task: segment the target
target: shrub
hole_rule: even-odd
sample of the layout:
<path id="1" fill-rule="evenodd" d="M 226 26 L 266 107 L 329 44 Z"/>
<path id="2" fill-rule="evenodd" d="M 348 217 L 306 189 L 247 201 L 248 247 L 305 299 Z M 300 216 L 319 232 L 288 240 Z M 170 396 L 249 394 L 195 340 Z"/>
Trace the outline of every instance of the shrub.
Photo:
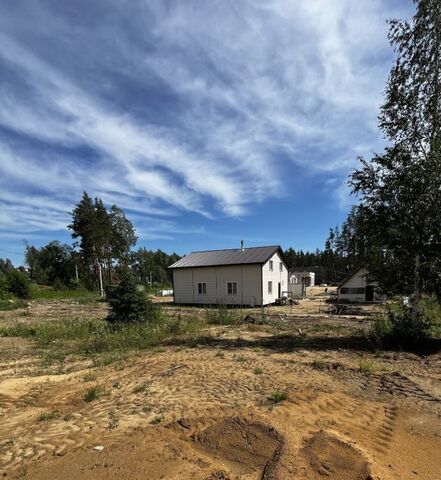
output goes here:
<path id="1" fill-rule="evenodd" d="M 280 403 L 288 398 L 286 393 L 282 391 L 277 390 L 273 392 L 272 392 L 268 399 L 270 400 L 276 404 Z"/>
<path id="2" fill-rule="evenodd" d="M 0 300 L 4 300 L 8 298 L 9 297 L 8 284 L 6 276 L 0 271 Z"/>
<path id="3" fill-rule="evenodd" d="M 6 277 L 8 289 L 9 292 L 15 296 L 22 299 L 29 298 L 30 294 L 30 284 L 29 280 L 26 275 L 22 272 L 18 270 L 14 269 L 9 269 L 6 273 Z"/>
<path id="4" fill-rule="evenodd" d="M 105 393 L 100 385 L 95 385 L 87 390 L 83 397 L 83 400 L 88 403 L 89 403 L 97 399 L 102 396 Z"/>
<path id="5" fill-rule="evenodd" d="M 159 314 L 159 309 L 150 302 L 143 293 L 138 290 L 132 277 L 126 273 L 120 282 L 119 285 L 107 291 L 107 300 L 111 308 L 111 312 L 107 318 L 108 322 L 137 323 L 151 321 L 158 318 Z"/>
<path id="6" fill-rule="evenodd" d="M 383 342 L 387 342 L 404 346 L 417 344 L 430 336 L 432 324 L 436 321 L 436 317 L 439 311 L 436 307 L 437 302 L 431 299 L 424 299 L 419 302 L 416 312 L 413 311 L 411 306 L 400 304 L 394 304 L 388 305 L 386 314 L 375 319 L 372 324 L 369 332 L 370 336 L 380 346 Z"/>

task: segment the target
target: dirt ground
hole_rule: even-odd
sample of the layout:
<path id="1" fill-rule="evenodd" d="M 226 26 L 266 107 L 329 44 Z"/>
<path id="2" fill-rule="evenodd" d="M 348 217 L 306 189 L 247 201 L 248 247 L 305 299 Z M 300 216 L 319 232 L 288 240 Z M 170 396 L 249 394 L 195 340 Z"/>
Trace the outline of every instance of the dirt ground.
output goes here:
<path id="1" fill-rule="evenodd" d="M 38 353 L 30 341 L 19 338 L 0 338 L 0 473 L 4 478 L 42 480 L 104 479 L 281 480 L 312 479 L 359 480 L 441 479 L 441 352 L 433 351 L 420 355 L 404 352 L 373 352 L 363 334 L 369 323 L 369 317 L 357 316 L 337 317 L 304 311 L 302 305 L 293 314 L 289 307 L 272 307 L 273 322 L 269 325 L 211 326 L 200 335 L 166 341 L 163 346 L 143 352 L 130 353 L 101 363 L 89 358 L 71 358 L 49 361 Z M 105 304 L 95 303 L 81 305 L 73 301 L 35 302 L 26 310 L 0 313 L 0 325 L 20 320 L 27 322 L 68 318 L 103 318 L 106 313 Z M 98 385 L 100 394 L 90 402 L 84 400 L 85 391 Z M 189 314 L 197 310 L 170 306 L 170 314 L 180 313 Z"/>

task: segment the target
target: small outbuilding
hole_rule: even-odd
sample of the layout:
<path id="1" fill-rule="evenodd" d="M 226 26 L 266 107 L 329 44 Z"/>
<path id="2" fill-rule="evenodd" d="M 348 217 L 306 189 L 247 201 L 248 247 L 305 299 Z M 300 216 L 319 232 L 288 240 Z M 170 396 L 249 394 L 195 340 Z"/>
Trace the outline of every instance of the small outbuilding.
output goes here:
<path id="1" fill-rule="evenodd" d="M 306 287 L 310 287 L 315 285 L 315 272 L 296 270 L 291 270 L 290 273 L 290 283 L 293 284 L 302 284 Z"/>
<path id="2" fill-rule="evenodd" d="M 338 287 L 337 291 L 338 301 L 341 302 L 359 303 L 372 302 L 380 302 L 384 299 L 378 290 L 378 283 L 370 279 L 368 269 L 364 268 L 360 268 L 342 282 Z"/>
<path id="3" fill-rule="evenodd" d="M 258 247 L 192 252 L 169 267 L 173 272 L 173 293 L 175 303 L 190 304 L 205 304 L 261 306 L 274 303 L 277 299 L 287 295 L 288 285 L 288 268 L 281 246 Z"/>

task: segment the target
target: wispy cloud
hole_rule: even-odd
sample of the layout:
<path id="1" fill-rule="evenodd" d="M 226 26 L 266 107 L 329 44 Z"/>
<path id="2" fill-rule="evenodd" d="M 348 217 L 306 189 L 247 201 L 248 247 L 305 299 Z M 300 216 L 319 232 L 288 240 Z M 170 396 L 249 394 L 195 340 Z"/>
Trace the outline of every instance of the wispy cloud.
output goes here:
<path id="1" fill-rule="evenodd" d="M 385 18 L 408 13 L 402 2 L 317 0 L 313 1 L 260 0 L 193 2 L 125 2 L 113 5 L 103 1 L 70 4 L 24 1 L 0 6 L 0 63 L 3 71 L 0 81 L 0 226 L 16 231 L 57 230 L 65 227 L 72 204 L 85 189 L 135 213 L 177 218 L 175 223 L 159 223 L 164 230 L 148 228 L 146 219 L 135 217 L 143 237 L 168 238 L 179 231 L 179 215 L 189 212 L 208 218 L 244 216 L 268 200 L 292 196 L 291 181 L 304 175 L 329 174 L 338 180 L 333 186 L 323 184 L 323 190 L 333 187 L 339 196 L 342 182 L 359 153 L 366 153 L 382 143 L 376 131 L 376 115 L 390 59 L 386 38 Z"/>

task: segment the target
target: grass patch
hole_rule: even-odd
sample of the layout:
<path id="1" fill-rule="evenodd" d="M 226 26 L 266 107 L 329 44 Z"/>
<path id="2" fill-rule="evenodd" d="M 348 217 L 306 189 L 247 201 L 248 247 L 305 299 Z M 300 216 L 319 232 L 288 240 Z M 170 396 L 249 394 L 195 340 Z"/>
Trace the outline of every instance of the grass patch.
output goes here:
<path id="1" fill-rule="evenodd" d="M 328 332 L 337 333 L 342 331 L 346 328 L 345 327 L 341 325 L 337 325 L 322 323 L 318 324 L 315 324 L 308 329 L 312 332 L 317 333 L 324 333 Z"/>
<path id="2" fill-rule="evenodd" d="M 373 362 L 365 360 L 360 360 L 359 367 L 360 371 L 366 373 L 371 374 L 369 373 L 374 373 L 377 369 L 376 365 Z"/>
<path id="3" fill-rule="evenodd" d="M 314 360 L 311 364 L 311 366 L 315 369 L 320 370 L 324 370 L 326 366 L 325 362 L 321 360 Z"/>
<path id="4" fill-rule="evenodd" d="M 87 390 L 83 397 L 83 400 L 88 403 L 89 403 L 96 400 L 105 394 L 105 393 L 104 389 L 100 386 L 99 385 L 95 385 Z"/>
<path id="5" fill-rule="evenodd" d="M 235 355 L 234 360 L 241 363 L 246 361 L 247 359 L 244 355 L 240 354 L 236 356 Z"/>
<path id="6" fill-rule="evenodd" d="M 210 308 L 205 310 L 205 319 L 206 323 L 210 324 L 223 325 L 239 325 L 241 320 L 239 312 L 233 309 L 228 308 L 224 306 L 221 306 L 216 308 Z"/>
<path id="7" fill-rule="evenodd" d="M 32 284 L 30 290 L 30 295 L 32 299 L 55 300 L 65 300 L 74 299 L 81 303 L 89 303 L 101 300 L 101 297 L 95 292 L 83 289 L 57 290 L 51 287 Z"/>
<path id="8" fill-rule="evenodd" d="M 96 374 L 90 371 L 86 373 L 85 373 L 82 378 L 83 382 L 91 382 L 96 380 Z"/>
<path id="9" fill-rule="evenodd" d="M 60 412 L 56 410 L 53 410 L 49 412 L 41 412 L 37 417 L 37 421 L 40 422 L 50 421 L 56 419 L 60 418 Z"/>
<path id="10" fill-rule="evenodd" d="M 259 375 L 263 374 L 263 369 L 259 367 L 255 367 L 257 368 L 254 368 L 253 372 L 255 375 Z"/>
<path id="11" fill-rule="evenodd" d="M 269 395 L 269 400 L 271 400 L 274 404 L 278 404 L 287 399 L 287 393 L 282 391 L 277 390 L 273 392 L 272 392 L 270 396 Z"/>
<path id="12" fill-rule="evenodd" d="M 132 393 L 138 394 L 139 393 L 148 393 L 150 388 L 150 383 L 149 381 L 145 381 L 142 383 L 137 385 L 133 388 Z"/>
<path id="13" fill-rule="evenodd" d="M 25 308 L 27 307 L 27 303 L 23 300 L 14 298 L 15 299 L 0 299 L 0 311 L 10 311 L 21 308 Z"/>
<path id="14" fill-rule="evenodd" d="M 200 320 L 188 318 L 180 320 L 168 319 L 161 315 L 158 319 L 150 323 L 134 324 L 110 324 L 104 320 L 67 319 L 59 322 L 43 322 L 32 324 L 20 322 L 12 326 L 0 327 L 0 336 L 28 338 L 35 341 L 39 347 L 56 349 L 59 355 L 78 354 L 93 355 L 97 354 L 108 353 L 109 357 L 101 357 L 98 361 L 102 366 L 125 358 L 127 351 L 147 349 L 158 345 L 168 338 L 189 333 L 195 333 L 205 325 Z"/>

